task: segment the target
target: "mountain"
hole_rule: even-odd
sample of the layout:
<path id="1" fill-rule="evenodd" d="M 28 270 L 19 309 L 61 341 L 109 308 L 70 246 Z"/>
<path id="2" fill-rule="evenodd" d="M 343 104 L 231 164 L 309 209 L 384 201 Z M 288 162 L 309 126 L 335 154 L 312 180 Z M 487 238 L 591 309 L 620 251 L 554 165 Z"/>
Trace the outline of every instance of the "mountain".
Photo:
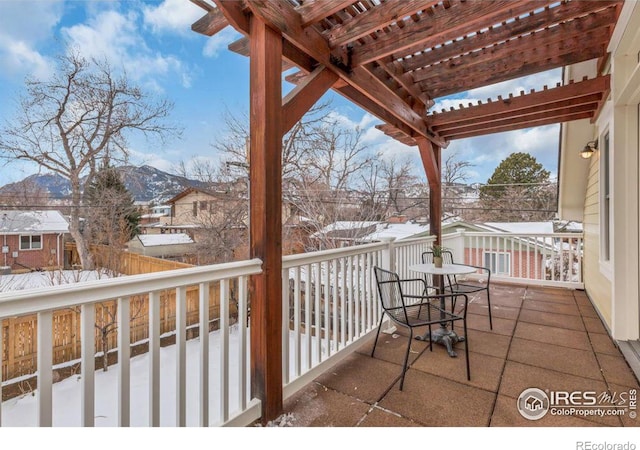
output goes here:
<path id="1" fill-rule="evenodd" d="M 171 174 L 149 166 L 145 165 L 140 167 L 134 166 L 123 166 L 117 168 L 125 185 L 130 192 L 136 202 L 152 202 L 158 204 L 164 203 L 188 187 L 206 187 L 202 182 Z M 22 186 L 35 185 L 48 192 L 52 199 L 59 199 L 68 198 L 71 193 L 70 183 L 61 176 L 56 174 L 47 173 L 32 175 L 21 181 L 0 187 L 0 196 L 4 193 L 12 193 L 23 190 Z"/>

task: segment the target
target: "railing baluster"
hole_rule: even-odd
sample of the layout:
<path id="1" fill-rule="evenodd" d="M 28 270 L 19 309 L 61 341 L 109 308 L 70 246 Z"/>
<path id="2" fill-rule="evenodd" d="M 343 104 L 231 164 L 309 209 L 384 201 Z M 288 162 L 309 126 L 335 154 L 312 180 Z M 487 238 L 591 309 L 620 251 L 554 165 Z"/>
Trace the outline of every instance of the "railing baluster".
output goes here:
<path id="1" fill-rule="evenodd" d="M 186 286 L 176 287 L 176 426 L 181 427 L 186 427 L 186 322 L 187 309 L 186 300 Z"/>
<path id="2" fill-rule="evenodd" d="M 300 279 L 300 267 L 295 267 L 294 290 L 294 321 L 293 325 L 294 329 L 294 339 L 293 343 L 294 347 L 294 367 L 295 369 L 294 376 L 299 376 L 301 372 L 301 353 L 300 342 L 301 338 L 300 325 L 300 306 L 301 300 L 300 296 L 301 292 Z M 309 284 L 308 276 L 305 284 Z"/>
<path id="3" fill-rule="evenodd" d="M 347 267 L 347 283 L 345 287 L 347 294 L 347 342 L 352 342 L 354 338 L 354 292 L 353 269 L 354 269 L 353 262 L 353 257 L 349 256 L 347 259 L 348 266 Z"/>
<path id="4" fill-rule="evenodd" d="M 315 342 L 318 347 L 317 360 L 319 362 L 320 354 L 319 350 L 320 338 L 320 334 L 319 317 L 318 313 L 321 295 L 322 287 L 321 268 L 323 264 L 319 262 L 314 265 L 315 271 L 315 293 L 313 302 L 309 301 L 308 306 L 309 310 L 308 321 L 308 344 L 307 348 L 308 354 L 308 370 L 313 367 L 313 337 L 315 334 Z M 312 328 L 312 316 L 311 312 L 312 308 L 315 312 L 314 316 L 315 320 L 315 326 Z"/>
<path id="5" fill-rule="evenodd" d="M 325 286 L 323 307 L 324 317 L 324 326 L 320 327 L 320 321 L 318 327 L 319 331 L 318 338 L 318 361 L 320 362 L 327 358 L 322 358 L 321 345 L 322 335 L 321 330 L 324 330 L 324 338 L 326 349 L 325 356 L 329 357 L 330 339 L 330 312 L 331 296 L 332 292 L 330 280 L 331 268 L 331 261 L 325 261 Z M 319 310 L 319 318 L 321 312 Z"/>
<path id="6" fill-rule="evenodd" d="M 86 427 L 93 427 L 95 424 L 95 303 L 82 305 L 81 310 L 81 369 L 82 373 L 81 382 L 81 426 Z"/>
<path id="7" fill-rule="evenodd" d="M 355 319 L 354 317 L 355 325 L 355 330 L 354 330 L 356 338 L 360 338 L 361 328 L 361 302 L 362 298 L 361 291 L 361 262 L 362 260 L 361 255 L 357 255 L 356 258 L 355 275 L 354 286 L 356 287 L 354 296 L 355 306 Z"/>
<path id="8" fill-rule="evenodd" d="M 220 281 L 220 328 L 220 367 L 221 411 L 221 416 L 224 423 L 229 419 L 229 383 L 230 379 L 229 354 L 229 279 L 224 279 Z"/>
<path id="9" fill-rule="evenodd" d="M 118 348 L 118 427 L 130 427 L 130 297 L 122 298 L 117 299 L 118 308 L 117 315 L 118 328 L 117 332 Z"/>
<path id="10" fill-rule="evenodd" d="M 52 336 L 53 328 L 52 321 L 53 315 L 51 311 L 45 311 L 37 313 L 37 366 L 38 374 L 37 378 L 38 388 L 38 401 L 37 414 L 39 427 L 52 427 L 52 386 L 53 382 L 52 369 L 53 354 L 52 345 Z"/>
<path id="11" fill-rule="evenodd" d="M 314 279 L 314 273 L 312 272 L 311 265 L 309 263 L 305 266 L 307 282 L 305 285 L 304 312 L 304 328 L 305 332 L 304 335 L 306 339 L 304 343 L 305 355 L 305 362 L 307 370 L 311 368 L 311 308 L 312 303 L 313 305 L 312 296 L 312 285 L 318 285 L 318 280 Z M 315 287 L 313 291 L 315 295 Z"/>
<path id="12" fill-rule="evenodd" d="M 247 401 L 247 397 L 249 392 L 248 375 L 248 369 L 250 366 L 247 337 L 248 325 L 248 313 L 247 276 L 238 276 L 239 294 L 238 304 L 239 336 L 239 349 L 240 373 L 239 377 L 240 385 L 240 408 L 242 412 L 246 409 Z"/>
<path id="13" fill-rule="evenodd" d="M 322 335 L 320 323 L 321 319 L 320 302 L 322 295 L 322 263 L 318 261 L 314 266 L 316 270 L 316 278 L 315 276 L 316 284 L 315 307 L 315 324 L 314 331 L 316 347 L 316 362 L 319 363 L 322 361 Z"/>
<path id="14" fill-rule="evenodd" d="M 340 307 L 340 341 L 341 347 L 337 347 L 336 351 L 337 350 L 342 348 L 346 345 L 347 337 L 346 320 L 347 298 L 347 285 L 346 281 L 347 273 L 346 258 L 340 258 L 341 264 L 341 284 Z"/>
<path id="15" fill-rule="evenodd" d="M 157 290 L 149 293 L 149 390 L 149 425 L 153 427 L 160 427 L 160 294 Z"/>
<path id="16" fill-rule="evenodd" d="M 334 347 L 334 352 L 329 351 L 328 355 L 331 355 L 338 350 L 338 340 L 339 336 L 338 323 L 338 306 L 339 298 L 338 300 L 339 264 L 340 259 L 334 259 L 334 273 L 333 271 L 334 282 L 333 293 L 334 293 L 332 309 L 333 314 L 332 327 L 332 336 Z"/>
<path id="17" fill-rule="evenodd" d="M 2 363 L 4 355 L 4 351 L 3 342 L 4 334 L 3 321 L 4 320 L 0 319 L 0 426 L 2 426 L 2 384 L 3 378 Z"/>
<path id="18" fill-rule="evenodd" d="M 286 385 L 290 380 L 290 357 L 289 359 L 290 351 L 290 333 L 289 314 L 291 302 L 290 271 L 289 269 L 283 269 L 282 284 L 283 301 L 282 312 L 282 343 L 283 351 L 282 366 L 283 380 Z"/>
<path id="19" fill-rule="evenodd" d="M 199 315 L 199 347 L 200 351 L 199 360 L 199 395 L 200 401 L 198 410 L 199 420 L 199 425 L 204 427 L 209 426 L 209 296 L 210 294 L 209 283 L 199 283 L 199 301 L 198 305 Z"/>

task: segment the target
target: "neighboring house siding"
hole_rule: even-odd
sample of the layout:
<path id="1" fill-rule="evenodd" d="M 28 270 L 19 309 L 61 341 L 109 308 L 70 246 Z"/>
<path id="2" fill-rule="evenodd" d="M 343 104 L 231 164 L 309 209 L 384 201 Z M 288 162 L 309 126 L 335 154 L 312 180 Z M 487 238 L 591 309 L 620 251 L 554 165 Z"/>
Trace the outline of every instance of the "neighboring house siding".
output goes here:
<path id="1" fill-rule="evenodd" d="M 2 243 L 9 248 L 9 252 L 6 256 L 7 265 L 14 270 L 28 269 L 40 269 L 42 268 L 56 266 L 58 262 L 57 252 L 63 250 L 58 248 L 58 235 L 52 234 L 42 234 L 42 249 L 20 250 L 20 235 L 6 235 L 6 244 L 4 244 L 4 236 Z M 1 254 L 0 265 L 4 265 L 4 255 Z M 12 257 L 15 251 L 19 254 L 17 258 Z M 59 244 L 62 245 L 61 239 Z"/>
<path id="2" fill-rule="evenodd" d="M 600 213 L 599 190 L 599 151 L 591 158 L 584 209 L 584 246 L 585 250 L 583 264 L 585 287 L 587 293 L 596 306 L 609 327 L 611 327 L 611 291 L 612 287 L 610 280 L 601 273 L 600 266 Z"/>
<path id="3" fill-rule="evenodd" d="M 545 269 L 543 263 L 543 259 L 541 254 L 534 251 L 504 250 L 497 250 L 494 248 L 488 248 L 484 249 L 480 248 L 473 249 L 465 248 L 465 259 L 464 263 L 477 266 L 486 266 L 484 256 L 486 252 L 509 253 L 510 274 L 495 273 L 496 276 L 503 276 L 507 275 L 516 278 L 545 279 Z M 519 245 L 515 242 L 514 246 Z"/>

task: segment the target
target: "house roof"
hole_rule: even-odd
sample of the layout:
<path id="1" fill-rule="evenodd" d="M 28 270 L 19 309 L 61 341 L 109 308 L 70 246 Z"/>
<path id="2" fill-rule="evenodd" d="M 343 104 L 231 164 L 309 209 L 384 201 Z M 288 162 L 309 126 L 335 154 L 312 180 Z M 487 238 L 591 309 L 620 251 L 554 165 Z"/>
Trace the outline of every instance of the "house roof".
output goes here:
<path id="1" fill-rule="evenodd" d="M 176 245 L 193 244 L 194 242 L 188 234 L 182 233 L 170 233 L 166 234 L 148 234 L 138 235 L 137 238 L 141 243 L 144 247 L 161 246 Z"/>
<path id="2" fill-rule="evenodd" d="M 32 211 L 10 210 L 0 210 L 0 234 L 50 233 L 67 233 L 69 230 L 69 224 L 59 211 L 52 210 Z"/>
<path id="3" fill-rule="evenodd" d="M 419 224 L 412 222 L 406 222 L 404 223 L 381 223 L 377 225 L 376 231 L 359 239 L 361 241 L 378 241 L 385 238 L 394 238 L 397 240 L 407 239 L 424 235 L 429 233 L 430 229 L 428 224 Z"/>

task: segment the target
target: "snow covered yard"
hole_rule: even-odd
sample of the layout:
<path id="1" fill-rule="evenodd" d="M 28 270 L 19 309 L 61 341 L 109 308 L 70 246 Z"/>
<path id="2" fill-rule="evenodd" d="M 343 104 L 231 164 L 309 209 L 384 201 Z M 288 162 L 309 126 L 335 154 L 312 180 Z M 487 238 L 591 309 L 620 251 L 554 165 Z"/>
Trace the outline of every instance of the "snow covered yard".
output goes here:
<path id="1" fill-rule="evenodd" d="M 93 281 L 98 279 L 111 278 L 110 271 L 104 270 L 67 270 L 45 271 L 38 271 L 21 274 L 16 274 L 0 275 L 0 292 L 6 292 L 47 287 L 89 281 Z"/>
<path id="2" fill-rule="evenodd" d="M 56 383 L 53 387 L 53 427 L 72 427 L 81 425 L 81 373 Z M 95 426 L 117 427 L 118 369 L 118 365 L 112 365 L 107 372 L 97 370 L 95 376 Z M 131 359 L 131 427 L 149 426 L 149 356 L 146 352 Z M 161 418 L 161 426 L 176 426 L 176 350 L 175 345 L 160 348 Z M 32 394 L 28 394 L 3 402 L 2 407 L 2 425 L 12 427 L 37 426 L 37 390 Z M 199 338 L 187 341 L 187 426 L 198 426 L 199 384 Z M 209 374 L 210 400 L 210 425 L 220 422 L 220 372 L 220 344 L 219 331 L 209 333 L 210 345 Z M 230 386 L 229 400 L 232 413 L 238 408 L 239 388 L 238 331 L 236 325 L 230 328 L 229 374 Z"/>

